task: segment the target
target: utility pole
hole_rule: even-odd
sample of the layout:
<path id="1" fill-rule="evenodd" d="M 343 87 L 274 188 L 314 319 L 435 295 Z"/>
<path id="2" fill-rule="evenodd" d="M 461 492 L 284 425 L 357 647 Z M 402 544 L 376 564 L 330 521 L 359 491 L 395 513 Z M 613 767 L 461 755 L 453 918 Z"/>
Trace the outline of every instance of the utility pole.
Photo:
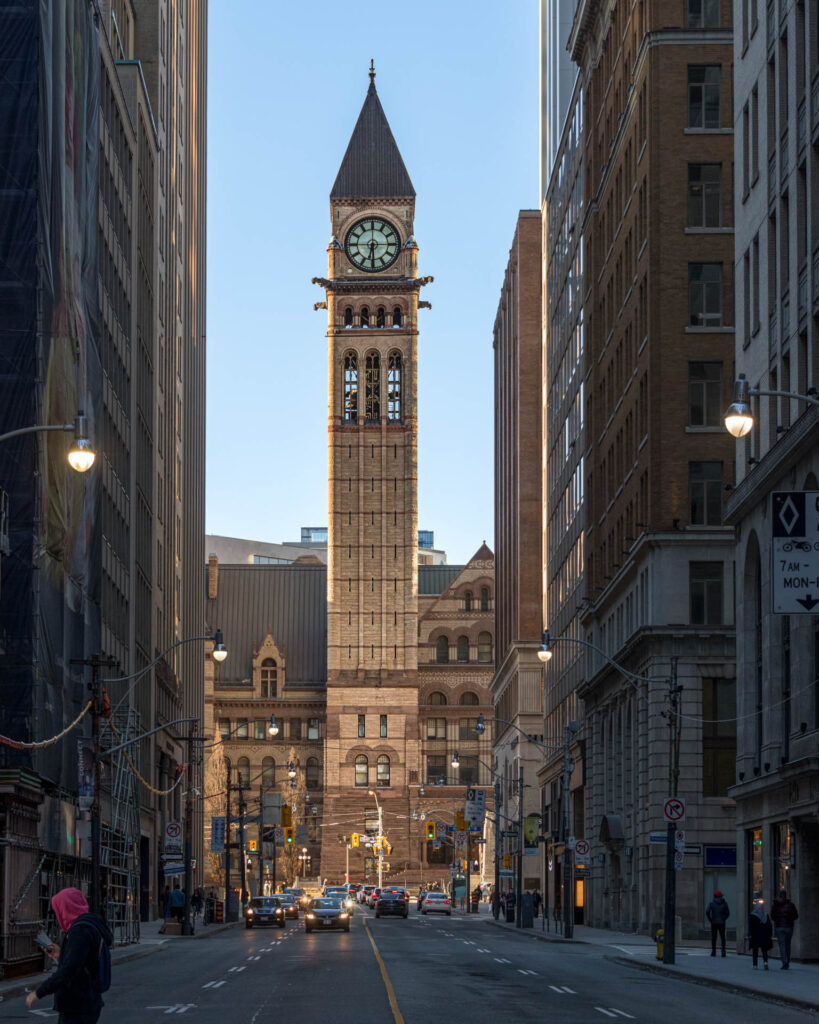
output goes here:
<path id="1" fill-rule="evenodd" d="M 345 835 L 344 837 L 345 847 L 345 854 L 346 858 L 345 863 L 345 882 L 349 883 L 350 879 L 349 864 L 349 852 L 350 848 L 349 843 L 349 837 Z"/>
<path id="2" fill-rule="evenodd" d="M 667 823 L 664 934 L 663 964 L 675 964 L 676 892 L 675 845 L 675 834 L 678 824 L 670 821 Z M 678 706 L 682 687 L 678 686 L 678 657 L 672 657 L 668 696 L 669 708 L 667 713 L 669 728 L 669 797 L 674 798 L 678 796 L 681 723 Z"/>
<path id="3" fill-rule="evenodd" d="M 230 912 L 231 902 L 230 898 L 231 888 L 230 874 L 232 850 L 231 833 L 231 793 L 232 789 L 231 778 L 231 762 L 229 757 L 225 756 L 225 761 L 227 776 L 226 822 L 225 882 L 225 912 L 224 919 L 227 923 L 230 919 Z"/>
<path id="4" fill-rule="evenodd" d="M 379 801 L 378 806 L 378 882 L 379 888 L 383 888 L 383 857 L 382 853 L 383 845 L 383 818 L 381 805 Z"/>
<path id="5" fill-rule="evenodd" d="M 258 832 L 258 853 L 259 873 L 258 896 L 262 896 L 264 889 L 264 790 L 263 779 L 260 783 L 259 809 Z"/>
<path id="6" fill-rule="evenodd" d="M 573 852 L 570 848 L 571 823 L 570 808 L 570 781 L 571 771 L 570 744 L 573 731 L 567 723 L 564 733 L 563 797 L 563 821 L 564 843 L 563 872 L 564 938 L 571 939 L 573 935 Z"/>
<path id="7" fill-rule="evenodd" d="M 238 777 L 240 827 L 239 840 L 241 891 L 240 901 L 243 901 L 246 890 L 245 836 L 245 816 L 246 808 L 244 796 L 244 780 L 241 774 Z"/>
<path id="8" fill-rule="evenodd" d="M 188 786 L 186 795 L 184 833 L 184 893 L 185 897 L 184 912 L 184 917 L 182 925 L 182 935 L 193 935 L 193 929 L 190 912 L 191 908 L 191 888 L 192 882 L 191 859 L 191 841 L 193 804 L 192 799 L 193 775 L 193 746 L 196 722 L 190 724 L 187 740 L 188 750 Z"/>
<path id="9" fill-rule="evenodd" d="M 494 837 L 495 853 L 494 888 L 494 897 L 495 901 L 493 906 L 498 908 L 498 916 L 499 918 L 500 899 L 499 878 L 500 863 L 501 821 L 502 791 L 499 780 L 496 780 L 494 785 L 495 805 Z"/>
<path id="10" fill-rule="evenodd" d="M 519 771 L 518 790 L 518 825 L 517 871 L 515 900 L 516 918 L 516 928 L 522 928 L 522 875 L 523 853 L 523 832 L 524 816 L 523 812 L 524 780 L 524 773 L 522 764 Z"/>

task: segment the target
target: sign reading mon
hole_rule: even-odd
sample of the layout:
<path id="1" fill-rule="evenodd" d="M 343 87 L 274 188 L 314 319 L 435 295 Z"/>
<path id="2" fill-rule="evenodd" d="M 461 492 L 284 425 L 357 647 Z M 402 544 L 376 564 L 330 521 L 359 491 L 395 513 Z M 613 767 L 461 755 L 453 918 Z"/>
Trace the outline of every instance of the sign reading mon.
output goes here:
<path id="1" fill-rule="evenodd" d="M 773 492 L 771 500 L 772 555 L 772 612 L 782 614 L 798 614 L 813 613 L 819 605 L 819 492 Z"/>

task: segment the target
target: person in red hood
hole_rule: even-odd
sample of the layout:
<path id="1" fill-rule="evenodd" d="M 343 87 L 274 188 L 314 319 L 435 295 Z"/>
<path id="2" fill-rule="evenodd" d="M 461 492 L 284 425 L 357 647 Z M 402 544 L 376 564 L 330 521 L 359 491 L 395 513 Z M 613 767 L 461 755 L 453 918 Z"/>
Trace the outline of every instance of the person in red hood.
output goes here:
<path id="1" fill-rule="evenodd" d="M 59 1013 L 59 1024 L 97 1024 L 103 1005 L 98 983 L 100 946 L 103 941 L 110 947 L 113 941 L 113 935 L 98 915 L 89 913 L 88 904 L 79 889 L 67 888 L 55 894 L 50 901 L 58 923 L 67 937 L 62 949 L 53 943 L 47 954 L 58 961 L 58 967 L 37 989 L 29 993 L 26 999 L 27 1008 L 31 1009 L 37 1000 L 53 993 L 55 997 L 55 1008 Z"/>

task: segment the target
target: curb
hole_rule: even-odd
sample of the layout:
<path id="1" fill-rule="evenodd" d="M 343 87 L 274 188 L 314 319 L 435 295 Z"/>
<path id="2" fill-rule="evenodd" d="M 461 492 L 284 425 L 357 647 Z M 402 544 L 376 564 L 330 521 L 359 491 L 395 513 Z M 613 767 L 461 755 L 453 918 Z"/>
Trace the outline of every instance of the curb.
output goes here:
<path id="1" fill-rule="evenodd" d="M 771 993 L 745 985 L 733 980 L 708 977 L 673 968 L 669 970 L 668 966 L 622 957 L 607 957 L 611 962 L 636 968 L 648 972 L 663 975 L 667 978 L 672 978 L 712 988 L 730 991 L 759 998 L 768 1002 L 787 1005 L 802 1009 L 816 1011 L 817 1001 L 783 993 Z"/>
<path id="2" fill-rule="evenodd" d="M 547 933 L 540 933 L 533 930 L 513 928 L 508 926 L 506 922 L 502 922 L 491 919 L 486 922 L 490 926 L 498 927 L 505 930 L 510 934 L 516 935 L 544 942 L 558 944 L 576 944 L 591 945 L 586 939 L 567 939 L 561 936 L 552 936 Z"/>

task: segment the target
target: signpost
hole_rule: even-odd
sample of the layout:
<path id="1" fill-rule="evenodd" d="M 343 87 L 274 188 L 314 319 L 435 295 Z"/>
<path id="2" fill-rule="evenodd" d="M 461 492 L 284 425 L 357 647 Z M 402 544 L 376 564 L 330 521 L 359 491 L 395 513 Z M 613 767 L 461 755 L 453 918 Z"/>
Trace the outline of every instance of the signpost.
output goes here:
<path id="1" fill-rule="evenodd" d="M 468 824 L 482 827 L 484 822 L 486 801 L 486 790 L 469 787 L 467 790 L 464 816 Z"/>
<path id="2" fill-rule="evenodd" d="M 574 851 L 576 856 L 582 858 L 587 856 L 590 852 L 590 845 L 586 839 L 576 839 L 574 845 Z"/>
<path id="3" fill-rule="evenodd" d="M 665 800 L 663 808 L 664 818 L 666 822 L 673 824 L 680 824 L 685 821 L 686 807 L 685 799 L 680 797 L 672 797 Z"/>
<path id="4" fill-rule="evenodd" d="M 170 821 L 165 825 L 163 844 L 163 856 L 166 861 L 179 860 L 183 858 L 183 833 L 182 824 L 178 821 Z"/>
<path id="5" fill-rule="evenodd" d="M 815 610 L 819 604 L 819 492 L 774 492 L 771 497 L 772 561 L 771 587 L 772 611 L 777 614 L 816 614 Z"/>
<path id="6" fill-rule="evenodd" d="M 226 820 L 224 816 L 215 816 L 211 818 L 211 852 L 221 854 L 225 853 Z"/>

